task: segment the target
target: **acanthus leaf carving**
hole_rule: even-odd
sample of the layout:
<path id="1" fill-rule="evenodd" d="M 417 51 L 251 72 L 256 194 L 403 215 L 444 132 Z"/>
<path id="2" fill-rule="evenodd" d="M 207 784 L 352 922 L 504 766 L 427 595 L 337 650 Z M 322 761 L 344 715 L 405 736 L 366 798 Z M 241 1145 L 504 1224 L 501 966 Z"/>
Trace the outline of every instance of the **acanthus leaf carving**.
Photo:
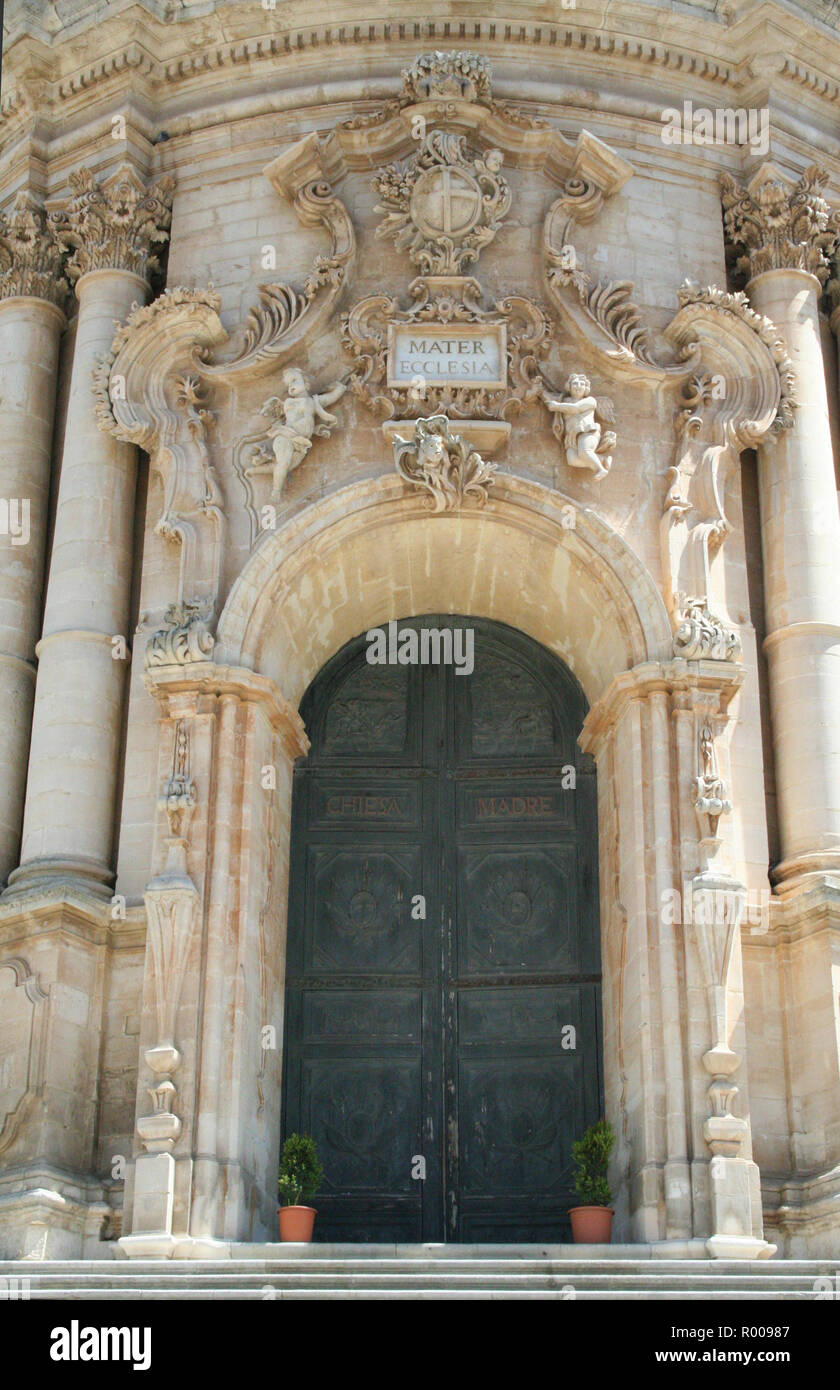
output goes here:
<path id="1" fill-rule="evenodd" d="M 393 442 L 395 465 L 398 473 L 408 483 L 429 492 L 431 508 L 436 512 L 459 509 L 466 502 L 482 507 L 487 499 L 487 489 L 496 474 L 494 465 L 484 460 L 461 435 L 452 432 L 449 420 L 443 414 L 417 420 L 411 439 L 396 435 Z"/>
<path id="2" fill-rule="evenodd" d="M 59 243 L 71 253 L 66 265 L 67 276 L 72 282 L 92 271 L 111 268 L 129 271 L 145 280 L 160 266 L 155 251 L 168 237 L 174 181 L 169 175 L 163 175 L 148 187 L 130 165 L 126 165 L 100 183 L 90 169 L 84 168 L 70 174 L 71 198 L 63 208 L 55 209 L 49 214 L 51 227 Z"/>
<path id="3" fill-rule="evenodd" d="M 392 237 L 398 249 L 407 251 L 412 262 L 427 276 L 459 276 L 477 259 L 482 249 L 493 240 L 511 205 L 510 189 L 500 174 L 503 158 L 501 151 L 490 149 L 482 156 L 470 156 L 464 136 L 433 129 L 424 136 L 417 151 L 404 163 L 388 165 L 378 173 L 373 185 L 382 200 L 375 210 L 385 215 L 376 235 Z"/>
<path id="4" fill-rule="evenodd" d="M 643 320 L 641 310 L 633 301 L 633 283 L 626 280 L 594 283 L 582 264 L 571 238 L 575 224 L 590 221 L 600 206 L 599 190 L 590 181 L 570 180 L 547 214 L 543 230 L 543 247 L 546 266 L 546 283 L 552 300 L 564 317 L 570 320 L 579 334 L 594 345 L 615 369 L 636 379 L 656 382 L 672 376 L 685 377 L 696 364 L 693 344 L 682 345 L 675 361 L 669 364 L 658 362 L 651 346 L 649 329 Z"/>
<path id="5" fill-rule="evenodd" d="M 764 164 L 744 187 L 740 186 L 728 175 L 721 176 L 725 231 L 730 240 L 745 251 L 737 263 L 737 269 L 753 277 L 769 270 L 791 268 L 804 270 L 814 275 L 823 285 L 830 274 L 830 263 L 840 241 L 840 213 L 831 208 L 819 191 L 829 179 L 827 173 L 815 165 L 809 166 L 798 181 L 787 180 L 772 164 Z"/>
<path id="6" fill-rule="evenodd" d="M 69 293 L 69 284 L 63 268 L 67 249 L 62 246 L 42 206 L 27 190 L 21 190 L 16 196 L 9 213 L 0 212 L 0 299 L 21 296 L 40 298 L 63 309 Z"/>
<path id="7" fill-rule="evenodd" d="M 690 660 L 738 661 L 742 652 L 740 637 L 736 631 L 710 612 L 705 599 L 689 597 L 678 594 L 676 607 L 678 620 L 674 638 L 674 654 Z"/>
<path id="8" fill-rule="evenodd" d="M 145 663 L 147 668 L 166 666 L 181 666 L 211 660 L 215 641 L 208 625 L 212 612 L 212 604 L 207 600 L 183 600 L 168 606 L 164 620 L 164 627 L 154 632 L 146 648 Z"/>
<path id="9" fill-rule="evenodd" d="M 289 202 L 304 227 L 324 226 L 331 238 L 330 254 L 317 256 L 301 291 L 281 282 L 258 285 L 259 304 L 250 309 L 244 322 L 230 337 L 230 356 L 213 361 L 206 355 L 196 368 L 206 378 L 233 385 L 239 378 L 264 375 L 289 359 L 311 333 L 326 321 L 346 283 L 355 257 L 356 243 L 352 223 L 342 200 L 335 192 L 324 171 L 321 142 L 314 136 L 305 137 L 276 159 L 263 171 L 274 187 Z"/>

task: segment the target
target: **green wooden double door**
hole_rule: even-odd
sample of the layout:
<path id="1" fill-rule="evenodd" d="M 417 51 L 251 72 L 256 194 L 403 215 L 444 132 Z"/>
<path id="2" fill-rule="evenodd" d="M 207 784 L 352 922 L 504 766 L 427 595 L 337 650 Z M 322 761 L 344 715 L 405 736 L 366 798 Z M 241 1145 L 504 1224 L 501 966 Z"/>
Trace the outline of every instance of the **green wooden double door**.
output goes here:
<path id="1" fill-rule="evenodd" d="M 317 1239 L 340 1241 L 557 1241 L 569 1238 L 567 1210 L 573 1204 L 571 1144 L 602 1111 L 595 771 L 575 744 L 587 706 L 579 686 L 564 665 L 525 636 L 496 623 L 437 615 L 400 623 L 399 627 L 473 630 L 474 670 L 461 676 L 454 665 L 369 664 L 364 635 L 349 644 L 322 670 L 301 704 L 312 749 L 295 771 L 284 1041 L 283 1133 L 306 1132 L 315 1138 L 327 1178 L 317 1200 Z"/>

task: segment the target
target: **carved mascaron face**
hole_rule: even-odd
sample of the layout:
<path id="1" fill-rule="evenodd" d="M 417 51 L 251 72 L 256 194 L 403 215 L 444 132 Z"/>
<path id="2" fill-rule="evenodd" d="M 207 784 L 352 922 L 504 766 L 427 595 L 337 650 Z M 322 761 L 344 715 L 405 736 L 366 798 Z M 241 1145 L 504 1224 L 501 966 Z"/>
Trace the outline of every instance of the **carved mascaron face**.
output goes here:
<path id="1" fill-rule="evenodd" d="M 428 434 L 423 437 L 418 446 L 418 461 L 424 465 L 432 467 L 438 466 L 448 457 L 448 453 L 445 442 L 440 435 Z"/>

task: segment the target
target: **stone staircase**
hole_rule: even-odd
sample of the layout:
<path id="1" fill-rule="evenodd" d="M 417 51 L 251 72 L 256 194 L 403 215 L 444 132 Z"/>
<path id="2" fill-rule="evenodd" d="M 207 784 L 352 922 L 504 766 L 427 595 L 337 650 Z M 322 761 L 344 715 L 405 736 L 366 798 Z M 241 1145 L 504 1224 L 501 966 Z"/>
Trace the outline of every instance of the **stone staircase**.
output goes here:
<path id="1" fill-rule="evenodd" d="M 153 1261 L 112 1258 L 86 1261 L 17 1261 L 0 1263 L 0 1285 L 11 1298 L 78 1300 L 259 1300 L 292 1299 L 419 1300 L 546 1299 L 607 1300 L 817 1300 L 820 1279 L 838 1294 L 840 1260 L 715 1261 L 701 1258 L 671 1259 L 640 1255 L 640 1246 L 589 1247 L 585 1254 L 576 1246 L 409 1246 L 312 1244 L 308 1246 L 239 1246 L 255 1253 L 247 1258 Z"/>

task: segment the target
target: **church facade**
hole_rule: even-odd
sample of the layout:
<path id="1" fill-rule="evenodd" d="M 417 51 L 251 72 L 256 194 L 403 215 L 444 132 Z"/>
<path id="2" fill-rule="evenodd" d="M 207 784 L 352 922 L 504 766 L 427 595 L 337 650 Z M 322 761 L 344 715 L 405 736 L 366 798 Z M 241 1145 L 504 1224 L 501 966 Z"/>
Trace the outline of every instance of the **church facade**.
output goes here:
<path id="1" fill-rule="evenodd" d="M 778 3 L 667 7 L 621 1 L 605 31 L 588 6 L 407 4 L 88 3 L 6 6 L 0 175 L 0 1258 L 199 1257 L 276 1240 L 276 1166 L 285 1134 L 312 1133 L 326 1172 L 315 1236 L 335 1242 L 567 1242 L 574 1141 L 601 1115 L 613 1126 L 614 1239 L 672 1257 L 831 1257 L 840 1251 L 840 554 L 836 258 L 840 239 L 837 30 L 812 9 Z"/>

